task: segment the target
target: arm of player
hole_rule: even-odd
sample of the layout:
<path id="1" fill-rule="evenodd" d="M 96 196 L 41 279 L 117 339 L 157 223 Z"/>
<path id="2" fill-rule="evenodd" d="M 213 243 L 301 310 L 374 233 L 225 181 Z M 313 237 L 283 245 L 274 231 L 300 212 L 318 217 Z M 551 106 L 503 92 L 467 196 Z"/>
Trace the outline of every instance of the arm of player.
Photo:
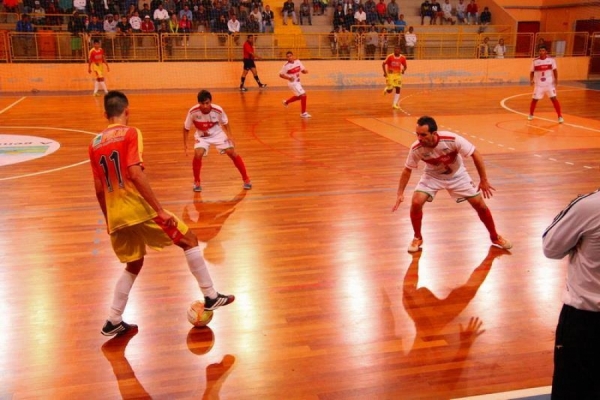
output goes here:
<path id="1" fill-rule="evenodd" d="M 530 73 L 530 85 L 534 85 L 534 73 L 532 70 Z"/>
<path id="2" fill-rule="evenodd" d="M 479 176 L 480 177 L 480 181 L 478 189 L 482 191 L 484 198 L 491 198 L 493 195 L 492 190 L 496 189 L 490 185 L 487 179 L 487 175 L 483 158 L 479 152 L 475 150 L 472 155 L 473 160 Z"/>
<path id="3" fill-rule="evenodd" d="M 558 86 L 558 71 L 556 68 L 553 70 L 554 80 L 554 85 L 555 87 Z"/>
<path id="4" fill-rule="evenodd" d="M 293 76 L 292 76 L 282 73 L 279 74 L 280 78 L 281 78 L 291 82 L 293 82 L 294 79 Z"/>
<path id="5" fill-rule="evenodd" d="M 188 151 L 187 142 L 189 132 L 189 130 L 185 128 L 183 128 L 183 142 L 185 155 L 187 156 L 188 154 L 187 149 Z"/>
<path id="6" fill-rule="evenodd" d="M 154 193 L 146 176 L 140 164 L 136 164 L 128 167 L 128 172 L 132 182 L 140 194 L 157 213 L 159 218 L 168 226 L 174 226 L 176 222 L 173 216 L 168 213 L 163 209 Z"/>
<path id="7" fill-rule="evenodd" d="M 97 199 L 105 219 L 105 221 L 107 225 L 108 230 L 107 211 L 106 202 L 105 198 L 105 194 L 102 182 L 99 178 L 94 177 L 94 184 L 96 196 Z"/>
<path id="8" fill-rule="evenodd" d="M 386 63 L 385 60 L 382 64 L 383 74 L 384 77 L 387 77 L 387 74 Z"/>
<path id="9" fill-rule="evenodd" d="M 234 139 L 232 135 L 230 126 L 227 122 L 227 124 L 223 124 L 221 125 L 228 138 L 232 145 L 234 145 Z"/>
<path id="10" fill-rule="evenodd" d="M 403 194 L 406 187 L 410 179 L 412 172 L 411 168 L 405 167 L 402 172 L 399 183 L 397 194 L 397 199 L 395 204 L 392 209 L 392 212 L 396 211 L 404 200 L 404 196 Z"/>
<path id="11" fill-rule="evenodd" d="M 583 214 L 580 210 L 581 203 L 575 200 L 569 206 L 555 217 L 552 223 L 546 230 L 543 235 L 543 251 L 545 256 L 551 259 L 561 259 L 573 252 L 577 247 L 582 238 L 583 229 L 587 229 L 586 222 Z"/>

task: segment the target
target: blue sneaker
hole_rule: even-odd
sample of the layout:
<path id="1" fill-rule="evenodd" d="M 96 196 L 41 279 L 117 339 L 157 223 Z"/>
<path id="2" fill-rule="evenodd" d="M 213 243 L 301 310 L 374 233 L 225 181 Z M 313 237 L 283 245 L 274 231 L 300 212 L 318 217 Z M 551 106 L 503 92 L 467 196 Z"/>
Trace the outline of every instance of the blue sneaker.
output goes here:
<path id="1" fill-rule="evenodd" d="M 243 189 L 248 190 L 252 189 L 252 184 L 249 180 L 248 182 L 244 182 L 243 187 Z"/>

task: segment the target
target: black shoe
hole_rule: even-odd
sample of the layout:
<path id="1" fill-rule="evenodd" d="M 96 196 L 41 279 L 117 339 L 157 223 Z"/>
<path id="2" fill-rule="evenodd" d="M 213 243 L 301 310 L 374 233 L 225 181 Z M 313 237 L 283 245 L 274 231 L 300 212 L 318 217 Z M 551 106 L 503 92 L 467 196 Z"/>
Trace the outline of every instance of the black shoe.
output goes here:
<path id="1" fill-rule="evenodd" d="M 240 91 L 245 92 L 247 91 L 247 88 L 242 86 L 239 88 Z"/>
<path id="2" fill-rule="evenodd" d="M 216 299 L 210 299 L 209 297 L 205 297 L 205 304 L 204 309 L 208 311 L 212 311 L 222 306 L 227 305 L 231 303 L 235 300 L 235 295 L 225 295 L 218 293 Z"/>
<path id="3" fill-rule="evenodd" d="M 260 84 L 259 85 L 260 88 L 264 88 L 267 87 L 267 84 L 262 83 Z"/>
<path id="4" fill-rule="evenodd" d="M 118 336 L 123 335 L 132 330 L 137 331 L 138 326 L 134 324 L 128 324 L 123 321 L 116 325 L 114 325 L 109 321 L 107 320 L 102 329 L 101 334 L 105 336 L 112 336 L 116 335 Z"/>

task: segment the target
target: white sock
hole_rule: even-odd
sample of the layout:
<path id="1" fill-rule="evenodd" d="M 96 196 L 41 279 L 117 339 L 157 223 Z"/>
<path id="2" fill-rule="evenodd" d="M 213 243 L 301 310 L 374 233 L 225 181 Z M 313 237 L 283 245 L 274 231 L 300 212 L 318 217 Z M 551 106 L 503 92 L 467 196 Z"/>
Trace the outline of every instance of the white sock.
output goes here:
<path id="1" fill-rule="evenodd" d="M 201 290 L 204 296 L 213 299 L 217 297 L 217 293 L 213 286 L 213 283 L 211 278 L 205 261 L 202 254 L 202 250 L 197 246 L 184 252 L 190 270 L 196 279 Z"/>
<path id="2" fill-rule="evenodd" d="M 94 93 L 97 93 L 99 88 L 99 82 L 97 81 L 95 81 L 94 86 Z"/>
<path id="3" fill-rule="evenodd" d="M 122 315 L 126 306 L 131 289 L 137 276 L 125 270 L 124 270 L 121 276 L 118 280 L 115 286 L 114 294 L 110 312 L 108 319 L 114 326 L 122 321 Z"/>
<path id="4" fill-rule="evenodd" d="M 397 92 L 394 96 L 393 104 L 395 105 L 399 103 L 398 102 L 400 98 L 400 94 L 398 93 Z"/>
<path id="5" fill-rule="evenodd" d="M 100 83 L 100 86 L 104 91 L 106 93 L 108 92 L 105 81 L 98 82 Z"/>

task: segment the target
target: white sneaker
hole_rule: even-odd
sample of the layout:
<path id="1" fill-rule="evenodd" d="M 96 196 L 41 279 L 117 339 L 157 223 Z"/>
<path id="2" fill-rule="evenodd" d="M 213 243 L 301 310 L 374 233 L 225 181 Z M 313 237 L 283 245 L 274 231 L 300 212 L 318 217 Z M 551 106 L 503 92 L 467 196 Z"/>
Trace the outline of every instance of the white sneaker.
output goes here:
<path id="1" fill-rule="evenodd" d="M 288 104 L 286 100 L 282 100 L 282 104 L 286 107 L 288 107 Z"/>
<path id="2" fill-rule="evenodd" d="M 305 112 L 300 115 L 302 119 L 303 118 L 311 118 L 311 115 L 307 112 Z"/>

